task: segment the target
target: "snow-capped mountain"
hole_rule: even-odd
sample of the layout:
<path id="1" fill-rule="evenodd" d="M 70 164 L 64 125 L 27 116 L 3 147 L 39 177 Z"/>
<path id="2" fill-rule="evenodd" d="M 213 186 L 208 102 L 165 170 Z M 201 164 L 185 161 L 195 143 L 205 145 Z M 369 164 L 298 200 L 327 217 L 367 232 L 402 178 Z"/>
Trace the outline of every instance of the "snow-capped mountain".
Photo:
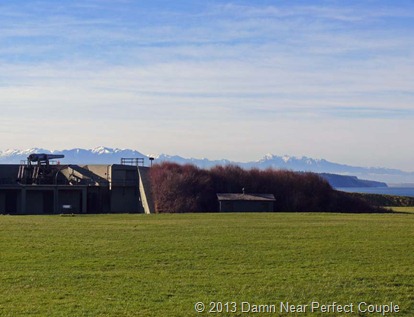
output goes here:
<path id="1" fill-rule="evenodd" d="M 175 162 L 181 164 L 193 164 L 202 168 L 207 168 L 219 165 L 235 164 L 244 168 L 255 168 L 264 169 L 268 168 L 281 169 L 285 169 L 297 171 L 308 171 L 320 173 L 326 173 L 357 176 L 357 178 L 392 183 L 414 183 L 414 172 L 405 172 L 400 170 L 375 167 L 359 167 L 330 162 L 323 159 L 315 159 L 307 157 L 279 156 L 271 154 L 267 154 L 262 158 L 256 161 L 244 162 L 235 162 L 224 159 L 222 160 L 210 160 L 206 158 L 201 159 L 193 158 L 186 158 L 176 155 L 161 154 L 155 157 L 155 163 L 166 161 Z M 84 149 L 78 148 L 59 151 L 36 148 L 24 150 L 11 149 L 0 152 L 0 164 L 19 164 L 22 160 L 26 160 L 29 154 L 34 153 L 64 154 L 66 158 L 59 160 L 64 164 L 113 164 L 120 163 L 121 158 L 145 158 L 145 165 L 149 165 L 148 155 L 145 155 L 138 151 L 129 149 L 112 148 L 100 146 L 92 149 Z"/>
<path id="2" fill-rule="evenodd" d="M 189 163 L 203 168 L 207 168 L 219 165 L 235 164 L 244 168 L 252 168 L 265 169 L 269 168 L 278 169 L 284 169 L 296 171 L 308 171 L 318 173 L 326 173 L 350 176 L 355 176 L 361 179 L 391 183 L 412 183 L 414 180 L 414 172 L 407 172 L 396 169 L 383 168 L 379 167 L 359 167 L 336 163 L 331 162 L 324 159 L 315 159 L 307 157 L 297 157 L 285 155 L 281 156 L 270 154 L 266 154 L 263 158 L 256 161 L 244 162 L 235 162 L 227 160 L 211 160 L 205 159 L 185 158 L 178 156 L 159 155 L 156 159 L 157 162 L 170 161 L 182 164 Z"/>
<path id="3" fill-rule="evenodd" d="M 147 156 L 135 150 L 114 148 L 100 146 L 92 149 L 84 149 L 78 148 L 59 151 L 57 150 L 49 150 L 38 148 L 33 148 L 25 150 L 10 150 L 0 151 L 0 163 L 5 164 L 17 164 L 27 159 L 27 156 L 33 153 L 62 154 L 65 155 L 65 159 L 60 159 L 60 162 L 64 164 L 113 164 L 120 163 L 121 158 L 134 158 L 138 157 L 143 158 L 147 158 Z"/>
<path id="4" fill-rule="evenodd" d="M 180 164 L 193 164 L 201 168 L 208 168 L 219 165 L 224 165 L 235 164 L 239 165 L 244 163 L 236 163 L 225 159 L 219 160 L 210 160 L 206 158 L 199 159 L 193 158 L 185 158 L 177 155 L 173 156 L 164 154 L 162 154 L 155 157 L 155 158 L 157 162 L 166 162 L 164 161 L 174 162 Z"/>
<path id="5" fill-rule="evenodd" d="M 414 172 L 407 172 L 396 169 L 392 169 L 379 167 L 360 167 L 330 162 L 324 159 L 315 159 L 307 157 L 280 156 L 271 155 L 267 155 L 257 162 L 251 162 L 243 164 L 246 167 L 258 167 L 262 169 L 270 168 L 281 169 L 287 169 L 297 171 L 309 171 L 319 173 L 327 173 L 343 175 L 349 175 L 356 176 L 361 179 L 365 179 L 390 183 L 410 183 L 414 178 Z"/>
<path id="6" fill-rule="evenodd" d="M 12 149 L 8 149 L 4 151 L 0 151 L 0 163 L 5 164 L 14 164 L 19 163 L 22 161 L 26 160 L 28 156 L 29 155 L 33 153 L 46 153 L 51 154 L 53 153 L 49 150 L 44 149 L 40 148 L 31 148 L 29 149 L 24 150 Z"/>

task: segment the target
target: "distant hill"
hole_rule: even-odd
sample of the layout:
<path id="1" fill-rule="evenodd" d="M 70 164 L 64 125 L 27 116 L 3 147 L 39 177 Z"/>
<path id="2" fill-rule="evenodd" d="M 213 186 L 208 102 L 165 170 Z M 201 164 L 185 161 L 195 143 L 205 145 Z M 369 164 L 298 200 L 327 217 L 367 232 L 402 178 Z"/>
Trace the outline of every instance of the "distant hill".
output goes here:
<path id="1" fill-rule="evenodd" d="M 269 168 L 278 169 L 284 169 L 296 171 L 308 171 L 317 173 L 334 174 L 345 176 L 356 176 L 353 178 L 330 178 L 332 182 L 344 184 L 358 184 L 359 188 L 364 182 L 364 180 L 392 183 L 414 183 L 414 173 L 393 169 L 377 167 L 360 167 L 330 162 L 323 159 L 315 159 L 307 157 L 280 156 L 269 154 L 256 161 L 244 162 L 235 162 L 224 159 L 222 160 L 215 160 L 192 158 L 186 158 L 176 155 L 161 154 L 155 157 L 155 162 L 169 161 L 184 164 L 188 163 L 193 164 L 202 168 L 208 168 L 217 165 L 227 165 L 232 164 L 240 166 L 244 168 L 252 168 L 265 169 Z M 83 164 L 109 164 L 120 163 L 121 158 L 138 157 L 146 158 L 146 164 L 149 165 L 148 156 L 136 150 L 112 148 L 102 146 L 92 149 L 82 149 L 78 148 L 59 151 L 51 151 L 46 149 L 36 148 L 25 150 L 10 150 L 0 151 L 0 163 L 5 164 L 10 163 L 17 164 L 26 159 L 29 154 L 34 153 L 57 153 L 64 154 L 65 158 L 61 160 L 62 163 Z M 367 186 L 383 186 L 380 184 L 364 183 Z M 338 187 L 348 187 L 346 186 L 335 186 Z"/>
<path id="2" fill-rule="evenodd" d="M 338 188 L 343 187 L 341 188 L 352 187 L 388 187 L 387 183 L 382 182 L 366 180 L 358 179 L 357 177 L 353 176 L 347 176 L 334 174 L 324 173 L 320 173 L 319 175 L 323 178 L 329 182 L 332 187 Z"/>

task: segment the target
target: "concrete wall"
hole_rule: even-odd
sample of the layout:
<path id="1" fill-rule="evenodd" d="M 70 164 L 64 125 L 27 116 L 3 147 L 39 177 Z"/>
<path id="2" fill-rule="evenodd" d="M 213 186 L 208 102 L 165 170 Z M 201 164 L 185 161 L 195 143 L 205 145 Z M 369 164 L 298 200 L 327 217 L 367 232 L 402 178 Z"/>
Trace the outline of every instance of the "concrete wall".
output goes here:
<path id="1" fill-rule="evenodd" d="M 109 213 L 110 211 L 110 194 L 109 187 L 95 186 L 93 187 L 88 187 L 87 198 L 87 212 L 90 213 Z"/>
<path id="2" fill-rule="evenodd" d="M 15 184 L 16 182 L 17 177 L 20 165 L 14 164 L 4 164 L 0 165 L 0 184 Z"/>
<path id="3" fill-rule="evenodd" d="M 4 191 L 0 191 L 0 214 L 4 214 L 8 213 L 6 211 L 5 203 L 6 205 L 6 193 Z"/>
<path id="4" fill-rule="evenodd" d="M 23 207 L 20 212 L 28 214 L 42 214 L 65 213 L 79 213 L 86 212 L 87 186 L 52 186 L 44 185 L 42 186 L 25 186 L 22 190 L 21 206 Z"/>
<path id="5" fill-rule="evenodd" d="M 110 210 L 114 213 L 139 213 L 143 212 L 140 200 L 139 192 L 137 187 L 113 187 L 111 191 L 111 206 Z"/>
<path id="6" fill-rule="evenodd" d="M 111 212 L 118 213 L 126 212 L 129 213 L 142 213 L 143 211 L 139 190 L 139 178 L 136 166 L 113 164 L 111 170 Z"/>
<path id="7" fill-rule="evenodd" d="M 12 188 L 0 188 L 0 213 L 17 214 L 49 214 L 69 212 L 78 213 L 87 212 L 87 186 L 56 186 L 40 185 L 34 186 L 28 185 L 26 186 L 16 186 Z M 63 206 L 69 207 L 65 209 Z"/>
<path id="8" fill-rule="evenodd" d="M 12 189 L 8 188 L 10 189 L 4 189 L 0 191 L 0 213 L 3 214 L 18 214 L 21 209 L 21 191 L 17 189 Z"/>
<path id="9" fill-rule="evenodd" d="M 8 189 L 0 191 L 0 213 L 3 214 L 15 214 L 19 212 L 20 208 L 20 200 L 21 195 L 20 190 L 12 189 Z"/>
<path id="10" fill-rule="evenodd" d="M 52 188 L 48 190 L 26 190 L 25 197 L 26 195 L 24 209 L 20 211 L 29 214 L 52 214 L 54 211 L 54 192 Z M 21 202 L 24 204 L 24 201 Z"/>
<path id="11" fill-rule="evenodd" d="M 57 212 L 60 213 L 82 213 L 82 202 L 83 204 L 82 190 L 73 190 L 68 189 L 64 190 L 59 190 L 58 193 Z"/>
<path id="12" fill-rule="evenodd" d="M 135 166 L 124 165 L 114 164 L 111 169 L 111 182 L 112 186 L 138 186 L 139 179 L 138 178 L 137 167 Z"/>

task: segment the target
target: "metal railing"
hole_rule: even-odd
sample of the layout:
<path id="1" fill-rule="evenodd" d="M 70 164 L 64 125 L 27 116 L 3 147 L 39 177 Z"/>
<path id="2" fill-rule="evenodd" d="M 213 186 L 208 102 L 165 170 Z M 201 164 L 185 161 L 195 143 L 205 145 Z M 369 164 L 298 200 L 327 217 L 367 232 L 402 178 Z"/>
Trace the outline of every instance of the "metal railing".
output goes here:
<path id="1" fill-rule="evenodd" d="M 121 158 L 121 165 L 139 166 L 144 166 L 144 158 Z"/>

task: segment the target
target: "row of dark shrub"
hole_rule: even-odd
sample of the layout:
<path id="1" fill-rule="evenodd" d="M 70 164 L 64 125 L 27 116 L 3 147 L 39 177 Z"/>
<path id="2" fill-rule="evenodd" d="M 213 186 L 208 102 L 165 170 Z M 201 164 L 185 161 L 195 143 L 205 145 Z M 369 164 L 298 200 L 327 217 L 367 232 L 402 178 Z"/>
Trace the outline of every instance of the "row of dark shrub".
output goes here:
<path id="1" fill-rule="evenodd" d="M 414 197 L 399 196 L 391 195 L 378 194 L 358 193 L 348 193 L 353 197 L 361 199 L 374 206 L 393 207 L 410 207 L 414 206 Z"/>
<path id="2" fill-rule="evenodd" d="M 219 210 L 216 193 L 241 193 L 243 187 L 247 193 L 273 194 L 276 199 L 273 211 L 306 212 L 310 211 L 329 212 L 377 212 L 381 210 L 363 200 L 345 193 L 333 190 L 329 183 L 314 173 L 300 173 L 291 171 L 270 169 L 264 170 L 252 169 L 246 170 L 234 165 L 224 166 L 217 166 L 208 170 L 198 168 L 193 165 L 181 165 L 166 162 L 152 166 L 150 173 L 153 195 L 157 212 L 179 213 L 192 212 L 214 212 Z"/>

